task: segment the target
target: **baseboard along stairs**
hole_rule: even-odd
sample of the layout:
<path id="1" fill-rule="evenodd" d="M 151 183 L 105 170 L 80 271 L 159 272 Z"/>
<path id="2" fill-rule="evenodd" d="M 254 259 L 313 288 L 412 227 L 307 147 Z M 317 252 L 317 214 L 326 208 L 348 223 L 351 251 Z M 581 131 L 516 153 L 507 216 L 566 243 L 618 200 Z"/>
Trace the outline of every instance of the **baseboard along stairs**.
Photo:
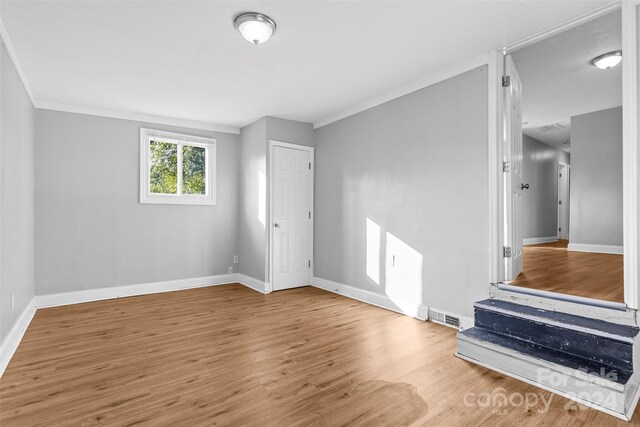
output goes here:
<path id="1" fill-rule="evenodd" d="M 464 359 L 540 387 L 625 420 L 630 420 L 638 400 L 639 373 L 634 372 L 634 366 L 640 366 L 639 327 L 626 325 L 533 307 L 495 299 L 488 299 L 474 303 L 475 326 L 458 333 L 458 356 Z"/>

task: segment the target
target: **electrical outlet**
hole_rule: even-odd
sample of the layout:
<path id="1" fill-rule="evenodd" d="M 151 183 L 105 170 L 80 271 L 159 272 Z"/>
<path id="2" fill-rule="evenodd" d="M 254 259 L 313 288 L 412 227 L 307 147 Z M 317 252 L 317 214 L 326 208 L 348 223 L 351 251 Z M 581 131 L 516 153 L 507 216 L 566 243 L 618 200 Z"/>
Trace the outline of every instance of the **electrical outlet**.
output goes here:
<path id="1" fill-rule="evenodd" d="M 11 310 L 14 311 L 15 305 L 15 294 L 11 294 Z"/>
<path id="2" fill-rule="evenodd" d="M 233 268 L 234 267 L 230 266 L 228 268 L 228 274 L 233 274 Z"/>
<path id="3" fill-rule="evenodd" d="M 234 264 L 238 264 L 239 262 L 239 258 L 236 254 L 233 258 L 233 260 Z"/>

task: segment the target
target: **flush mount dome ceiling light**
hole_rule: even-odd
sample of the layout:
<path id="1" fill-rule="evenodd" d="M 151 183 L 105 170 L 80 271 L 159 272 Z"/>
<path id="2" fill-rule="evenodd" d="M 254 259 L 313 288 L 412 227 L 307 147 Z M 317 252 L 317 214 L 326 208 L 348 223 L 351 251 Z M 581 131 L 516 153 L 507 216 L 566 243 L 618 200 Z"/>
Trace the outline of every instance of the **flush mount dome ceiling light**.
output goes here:
<path id="1" fill-rule="evenodd" d="M 234 26 L 247 41 L 256 45 L 266 42 L 274 33 L 276 29 L 276 23 L 272 19 L 265 15 L 260 13 L 251 12 L 249 13 L 244 13 L 236 17 L 234 21 Z"/>
<path id="2" fill-rule="evenodd" d="M 621 62 L 622 58 L 622 51 L 616 51 L 612 52 L 606 53 L 595 58 L 591 61 L 593 65 L 600 69 L 607 70 L 612 68 L 616 66 Z"/>

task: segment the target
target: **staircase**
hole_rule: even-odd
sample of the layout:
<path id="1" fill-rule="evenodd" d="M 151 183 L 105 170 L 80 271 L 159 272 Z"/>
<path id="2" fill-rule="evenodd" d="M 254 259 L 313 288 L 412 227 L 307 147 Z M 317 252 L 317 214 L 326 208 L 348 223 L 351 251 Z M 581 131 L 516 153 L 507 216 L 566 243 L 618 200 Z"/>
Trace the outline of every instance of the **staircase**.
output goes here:
<path id="1" fill-rule="evenodd" d="M 538 386 L 623 419 L 629 420 L 637 403 L 638 382 L 640 375 L 634 374 L 634 360 L 640 360 L 640 351 L 633 351 L 638 344 L 639 327 L 613 323 L 494 299 L 488 299 L 474 303 L 475 327 L 459 332 L 458 337 L 458 356 L 464 359 Z"/>

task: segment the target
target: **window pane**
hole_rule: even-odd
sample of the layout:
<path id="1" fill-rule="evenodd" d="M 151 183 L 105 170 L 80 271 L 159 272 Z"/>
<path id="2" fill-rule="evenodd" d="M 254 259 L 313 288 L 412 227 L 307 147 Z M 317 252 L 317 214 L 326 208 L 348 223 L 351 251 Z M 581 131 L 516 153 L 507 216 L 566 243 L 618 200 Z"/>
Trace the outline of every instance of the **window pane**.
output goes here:
<path id="1" fill-rule="evenodd" d="M 177 194 L 177 145 L 172 143 L 155 141 L 150 141 L 150 193 L 163 194 Z"/>
<path id="2" fill-rule="evenodd" d="M 202 147 L 184 145 L 183 150 L 183 194 L 191 194 L 206 195 L 206 174 L 205 169 L 206 149 Z"/>

